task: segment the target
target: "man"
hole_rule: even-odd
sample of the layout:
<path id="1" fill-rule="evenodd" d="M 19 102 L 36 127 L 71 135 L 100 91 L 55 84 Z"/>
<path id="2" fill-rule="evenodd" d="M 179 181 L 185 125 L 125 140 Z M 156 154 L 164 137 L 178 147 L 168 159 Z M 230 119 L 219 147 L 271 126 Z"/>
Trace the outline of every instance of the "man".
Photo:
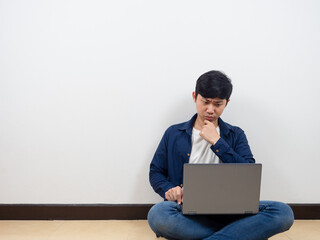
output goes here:
<path id="1" fill-rule="evenodd" d="M 151 228 L 157 235 L 170 239 L 213 239 L 226 239 L 230 240 L 235 239 L 255 240 L 266 239 L 278 233 L 288 230 L 293 223 L 294 218 L 291 208 L 284 203 L 271 201 L 261 201 L 258 213 L 250 216 L 204 215 L 190 216 L 182 214 L 181 204 L 183 203 L 183 163 L 251 163 L 255 162 L 243 130 L 224 122 L 220 117 L 228 103 L 232 92 L 231 80 L 224 74 L 218 71 L 209 71 L 198 78 L 196 88 L 192 95 L 198 112 L 189 121 L 169 127 L 166 131 L 156 151 L 150 166 L 150 183 L 155 191 L 166 200 L 153 206 L 150 210 L 148 216 L 148 221 Z"/>

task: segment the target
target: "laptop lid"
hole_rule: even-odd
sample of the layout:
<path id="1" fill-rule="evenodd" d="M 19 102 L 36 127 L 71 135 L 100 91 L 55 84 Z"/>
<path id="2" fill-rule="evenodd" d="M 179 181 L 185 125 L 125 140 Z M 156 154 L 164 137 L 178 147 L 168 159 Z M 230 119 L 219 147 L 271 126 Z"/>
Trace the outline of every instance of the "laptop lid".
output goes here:
<path id="1" fill-rule="evenodd" d="M 262 164 L 253 164 L 239 163 L 235 164 L 231 163 L 217 164 L 190 164 L 186 163 L 184 167 L 183 207 L 183 214 L 250 214 L 257 213 L 259 209 L 260 189 Z"/>

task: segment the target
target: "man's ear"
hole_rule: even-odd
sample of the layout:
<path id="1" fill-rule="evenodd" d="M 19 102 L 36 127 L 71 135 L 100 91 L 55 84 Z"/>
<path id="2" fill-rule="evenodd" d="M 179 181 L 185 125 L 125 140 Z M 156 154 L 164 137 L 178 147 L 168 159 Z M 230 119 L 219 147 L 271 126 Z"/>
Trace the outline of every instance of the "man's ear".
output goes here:
<path id="1" fill-rule="evenodd" d="M 193 101 L 196 102 L 196 97 L 195 92 L 192 92 Z"/>
<path id="2" fill-rule="evenodd" d="M 229 98 L 226 103 L 226 107 L 229 102 L 230 102 L 230 98 Z"/>

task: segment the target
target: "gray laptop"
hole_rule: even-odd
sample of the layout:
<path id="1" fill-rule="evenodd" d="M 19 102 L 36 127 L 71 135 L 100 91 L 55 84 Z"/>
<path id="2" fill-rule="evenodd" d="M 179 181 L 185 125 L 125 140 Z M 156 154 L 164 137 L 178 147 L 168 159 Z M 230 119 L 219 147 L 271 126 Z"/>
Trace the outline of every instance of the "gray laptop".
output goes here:
<path id="1" fill-rule="evenodd" d="M 261 177 L 262 164 L 244 164 L 246 163 L 230 164 L 226 163 L 224 164 L 184 164 L 184 169 L 183 206 L 183 214 L 253 214 L 258 212 L 259 208 Z"/>

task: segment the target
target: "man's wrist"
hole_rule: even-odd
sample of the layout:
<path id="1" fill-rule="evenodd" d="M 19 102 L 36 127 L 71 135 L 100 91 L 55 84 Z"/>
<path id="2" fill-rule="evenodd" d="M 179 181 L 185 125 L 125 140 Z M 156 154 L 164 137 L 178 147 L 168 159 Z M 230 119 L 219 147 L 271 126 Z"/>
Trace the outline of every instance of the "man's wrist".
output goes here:
<path id="1" fill-rule="evenodd" d="M 211 140 L 210 142 L 213 146 L 219 141 L 220 137 L 219 135 L 219 138 L 215 139 L 217 138 Z"/>

